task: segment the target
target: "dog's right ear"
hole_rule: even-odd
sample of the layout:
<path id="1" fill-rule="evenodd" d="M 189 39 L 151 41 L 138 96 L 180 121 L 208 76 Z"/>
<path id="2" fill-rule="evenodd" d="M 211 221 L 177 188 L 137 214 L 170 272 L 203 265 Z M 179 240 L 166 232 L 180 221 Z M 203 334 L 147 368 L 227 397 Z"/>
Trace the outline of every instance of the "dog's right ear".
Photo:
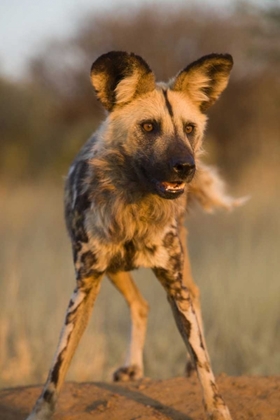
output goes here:
<path id="1" fill-rule="evenodd" d="M 187 66 L 187 67 L 178 74 L 173 83 L 172 90 L 179 91 L 187 93 L 191 98 L 200 108 L 201 112 L 206 112 L 210 106 L 214 104 L 224 89 L 226 88 L 231 70 L 233 65 L 233 60 L 230 54 L 212 54 L 205 56 Z"/>
<path id="2" fill-rule="evenodd" d="M 112 111 L 116 105 L 122 105 L 129 102 L 133 97 L 146 93 L 155 89 L 155 79 L 151 70 L 145 61 L 140 56 L 130 53 L 113 51 L 100 56 L 93 64 L 91 68 L 91 80 L 92 84 L 95 89 L 98 98 L 102 104 L 108 111 Z"/>

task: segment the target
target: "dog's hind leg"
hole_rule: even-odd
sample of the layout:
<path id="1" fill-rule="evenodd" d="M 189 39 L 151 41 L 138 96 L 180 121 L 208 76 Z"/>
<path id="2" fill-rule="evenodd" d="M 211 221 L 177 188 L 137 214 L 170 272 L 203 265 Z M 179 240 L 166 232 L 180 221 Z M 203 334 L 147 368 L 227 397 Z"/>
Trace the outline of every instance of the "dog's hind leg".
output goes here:
<path id="1" fill-rule="evenodd" d="M 42 393 L 37 402 L 32 412 L 27 420 L 49 420 L 55 408 L 56 401 L 61 388 L 68 368 L 77 346 L 88 322 L 95 299 L 98 293 L 102 276 L 98 275 L 94 276 L 90 275 L 78 280 L 78 284 L 72 295 L 71 299 L 69 303 L 63 328 L 61 334 L 56 354 L 46 383 Z"/>
<path id="2" fill-rule="evenodd" d="M 107 273 L 109 278 L 115 286 L 123 295 L 129 306 L 131 319 L 131 331 L 130 342 L 126 361 L 123 367 L 121 367 L 114 372 L 113 379 L 116 381 L 131 381 L 143 377 L 143 349 L 145 340 L 148 311 L 148 305 L 142 296 L 139 290 L 133 281 L 131 274 L 128 272 L 120 272 L 116 273 Z"/>

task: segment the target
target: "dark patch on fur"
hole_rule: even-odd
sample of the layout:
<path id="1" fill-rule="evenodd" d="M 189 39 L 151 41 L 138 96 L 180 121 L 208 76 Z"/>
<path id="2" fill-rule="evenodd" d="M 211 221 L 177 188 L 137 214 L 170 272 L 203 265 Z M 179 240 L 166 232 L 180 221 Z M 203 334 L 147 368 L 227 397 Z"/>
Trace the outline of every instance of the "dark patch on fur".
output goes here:
<path id="1" fill-rule="evenodd" d="M 46 390 L 43 394 L 43 399 L 49 404 L 53 403 L 53 399 L 54 393 L 53 391 Z"/>
<path id="2" fill-rule="evenodd" d="M 88 238 L 84 224 L 85 222 L 85 218 L 83 213 L 79 213 L 78 211 L 75 211 L 72 218 L 71 233 L 70 231 L 72 239 L 76 242 L 80 242 L 87 243 L 89 239 Z"/>
<path id="3" fill-rule="evenodd" d="M 74 317 L 76 313 L 81 305 L 85 303 L 84 302 L 83 300 L 79 303 L 80 304 L 76 306 L 75 309 L 71 311 L 71 307 L 69 303 L 69 310 L 70 310 L 67 314 L 65 321 L 65 325 L 67 325 L 71 323 L 73 319 L 73 315 Z"/>
<path id="4" fill-rule="evenodd" d="M 199 68 L 205 64 L 205 68 L 209 62 L 215 59 L 217 61 L 209 68 L 211 72 L 211 68 L 212 70 L 211 76 L 212 74 L 212 76 L 219 71 L 223 70 L 224 72 L 228 73 L 231 69 L 233 65 L 233 59 L 231 55 L 229 54 L 221 54 L 211 53 L 213 54 L 206 55 L 188 65 L 183 71 L 187 72 L 192 69 L 197 68 Z"/>
<path id="5" fill-rule="evenodd" d="M 168 270 L 165 269 L 161 267 L 154 267 L 153 270 L 155 274 L 158 279 L 166 279 L 168 276 Z"/>
<path id="6" fill-rule="evenodd" d="M 87 210 L 90 206 L 91 202 L 90 201 L 88 192 L 84 192 L 83 194 L 79 194 L 76 199 L 76 204 L 75 206 L 78 211 L 83 212 Z"/>
<path id="7" fill-rule="evenodd" d="M 180 311 L 177 306 L 175 299 L 173 297 L 169 297 L 169 302 L 172 308 L 177 325 L 178 328 L 182 337 L 183 337 L 184 341 L 188 343 L 191 331 L 191 324 L 186 318 Z"/>
<path id="8" fill-rule="evenodd" d="M 128 381 L 132 381 L 138 378 L 136 377 L 139 376 L 139 368 L 137 365 L 133 365 L 131 366 L 127 366 L 119 368 L 115 373 L 114 371 L 113 378 L 114 382 L 122 382 L 128 379 L 130 380 Z"/>
<path id="9" fill-rule="evenodd" d="M 87 244 L 88 238 L 84 224 L 85 224 L 85 212 L 90 206 L 90 201 L 87 187 L 85 184 L 88 174 L 89 166 L 87 160 L 83 160 L 73 163 L 74 167 L 67 181 L 66 187 L 69 191 L 69 196 L 66 203 L 65 210 L 65 215 L 68 231 L 74 243 L 82 242 Z M 73 245 L 73 251 L 74 261 L 77 257 L 77 253 L 81 245 Z M 74 197 L 75 197 L 74 207 L 72 208 Z"/>
<path id="10" fill-rule="evenodd" d="M 76 263 L 78 256 L 78 254 L 82 248 L 82 246 L 81 242 L 75 242 L 77 241 L 73 242 L 72 241 L 72 245 L 73 255 L 74 263 Z"/>
<path id="11" fill-rule="evenodd" d="M 168 91 L 164 90 L 162 91 L 165 99 L 166 107 L 171 117 L 172 119 L 174 115 L 172 107 L 170 102 L 169 101 L 167 94 L 167 92 Z"/>
<path id="12" fill-rule="evenodd" d="M 57 360 L 52 371 L 51 376 L 51 382 L 53 382 L 56 386 L 57 384 L 59 379 L 60 367 L 62 363 L 63 359 L 63 355 L 65 350 L 65 348 L 59 355 Z M 69 336 L 67 342 L 66 348 L 67 347 L 69 338 Z"/>
<path id="13" fill-rule="evenodd" d="M 177 254 L 169 258 L 170 266 L 170 270 L 171 268 L 174 273 L 179 273 L 182 269 L 182 261 L 181 254 Z"/>
<path id="14" fill-rule="evenodd" d="M 187 288 L 182 284 L 182 280 L 183 276 L 181 271 L 182 265 L 181 257 L 179 254 L 177 260 L 177 256 L 174 256 L 174 264 L 180 264 L 180 270 L 176 272 L 173 268 L 171 264 L 169 270 L 159 267 L 154 267 L 153 270 L 156 276 L 164 286 L 167 292 L 171 296 L 176 296 L 176 300 L 180 301 L 187 300 L 189 301 L 189 298 L 183 297 L 181 293 L 183 289 L 187 290 Z M 171 262 L 173 257 L 171 257 L 170 260 Z"/>
<path id="15" fill-rule="evenodd" d="M 175 298 L 169 297 L 169 300 L 174 316 L 178 329 L 186 345 L 193 360 L 195 367 L 199 366 L 199 362 L 198 357 L 189 341 L 190 336 L 191 332 L 191 324 L 186 317 L 182 314 L 178 308 L 174 299 Z"/>
<path id="16" fill-rule="evenodd" d="M 155 245 L 151 245 L 153 246 L 145 246 L 145 249 L 150 253 L 153 255 L 155 254 L 157 250 L 157 246 Z"/>
<path id="17" fill-rule="evenodd" d="M 75 202 L 75 209 L 81 212 L 86 210 L 90 205 L 88 194 L 85 192 L 86 188 L 85 186 L 85 182 L 88 176 L 89 165 L 87 160 L 81 160 L 74 163 L 74 168 L 72 172 L 69 177 L 70 190 L 72 194 L 72 199 L 75 192 L 77 196 Z M 75 191 L 72 190 L 75 188 Z"/>
<path id="18" fill-rule="evenodd" d="M 92 251 L 88 251 L 83 254 L 82 253 L 81 259 L 81 263 L 84 265 L 85 269 L 89 269 L 90 268 L 95 264 L 97 260 L 95 255 Z"/>
<path id="19" fill-rule="evenodd" d="M 217 386 L 212 380 L 211 382 L 211 386 L 214 396 L 215 405 L 217 406 L 221 404 L 221 402 L 224 406 L 225 404 L 222 400 L 221 394 L 218 391 Z"/>
<path id="20" fill-rule="evenodd" d="M 123 259 L 120 252 L 116 253 L 111 259 L 108 267 L 108 271 L 114 273 L 121 271 L 121 268 L 122 270 L 124 264 L 123 263 Z"/>
<path id="21" fill-rule="evenodd" d="M 173 246 L 174 242 L 176 238 L 176 235 L 171 231 L 169 232 L 165 235 L 165 236 L 163 240 L 163 246 L 168 249 Z"/>
<path id="22" fill-rule="evenodd" d="M 81 269 L 78 270 L 76 277 L 77 281 L 79 281 L 85 278 L 91 277 L 96 278 L 103 274 L 104 272 L 105 271 L 94 270 L 96 269 L 91 269 L 87 271 L 86 271 L 81 268 Z"/>
<path id="23" fill-rule="evenodd" d="M 118 253 L 114 256 L 112 258 L 108 267 L 108 271 L 114 273 L 118 272 L 119 271 L 130 271 L 137 267 L 134 266 L 134 259 L 136 251 L 135 245 L 134 245 L 133 241 L 129 241 L 124 244 L 124 254 L 123 258 L 121 252 Z"/>
<path id="24" fill-rule="evenodd" d="M 99 275 L 99 272 L 93 268 L 94 265 L 97 261 L 96 255 L 91 251 L 86 251 L 81 257 L 81 268 L 78 270 L 77 275 L 77 279 L 79 279 L 79 280 L 83 278 L 88 277 Z"/>
<path id="25" fill-rule="evenodd" d="M 129 259 L 130 261 L 133 260 L 134 257 L 136 252 L 136 249 L 133 241 L 128 241 L 124 244 L 124 248 L 126 253 L 126 258 L 127 262 Z"/>

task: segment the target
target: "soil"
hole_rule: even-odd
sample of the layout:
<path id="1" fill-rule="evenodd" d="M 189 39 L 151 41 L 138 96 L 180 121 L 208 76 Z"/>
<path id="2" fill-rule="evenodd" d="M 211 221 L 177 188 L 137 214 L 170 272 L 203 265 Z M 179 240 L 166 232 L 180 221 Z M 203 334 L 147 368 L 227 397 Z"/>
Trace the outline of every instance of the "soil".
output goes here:
<path id="1" fill-rule="evenodd" d="M 174 378 L 166 380 L 151 380 L 147 378 L 133 383 L 77 383 L 71 382 L 65 384 L 60 396 L 54 420 L 87 420 L 91 419 L 100 420 L 165 420 L 169 419 L 182 420 L 201 420 L 205 419 L 202 406 L 200 385 L 195 377 L 189 378 Z M 234 420 L 280 420 L 280 376 L 258 377 L 229 377 L 222 374 L 217 380 L 221 392 L 228 405 Z M 31 386 L 0 390 L 0 420 L 24 420 L 41 391 L 41 386 Z"/>

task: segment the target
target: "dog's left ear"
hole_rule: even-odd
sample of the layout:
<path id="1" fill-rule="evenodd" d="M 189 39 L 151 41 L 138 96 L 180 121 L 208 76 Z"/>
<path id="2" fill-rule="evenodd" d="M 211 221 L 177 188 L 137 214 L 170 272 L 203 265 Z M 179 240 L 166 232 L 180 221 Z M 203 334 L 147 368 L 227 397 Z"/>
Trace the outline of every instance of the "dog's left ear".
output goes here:
<path id="1" fill-rule="evenodd" d="M 91 70 L 91 82 L 95 89 L 98 98 L 102 104 L 108 111 L 112 111 L 116 105 L 122 105 L 129 102 L 133 98 L 139 95 L 146 93 L 155 89 L 155 81 L 153 73 L 146 62 L 139 56 L 132 53 L 117 51 L 113 51 L 99 57 L 93 64 Z"/>
<path id="2" fill-rule="evenodd" d="M 208 108 L 214 104 L 222 92 L 226 87 L 228 83 L 229 75 L 233 65 L 233 60 L 231 55 L 227 54 L 211 54 L 201 58 L 187 66 L 184 70 L 181 71 L 175 79 L 171 88 L 176 91 L 182 91 L 187 93 L 191 98 L 200 108 L 202 112 L 205 112 Z"/>

